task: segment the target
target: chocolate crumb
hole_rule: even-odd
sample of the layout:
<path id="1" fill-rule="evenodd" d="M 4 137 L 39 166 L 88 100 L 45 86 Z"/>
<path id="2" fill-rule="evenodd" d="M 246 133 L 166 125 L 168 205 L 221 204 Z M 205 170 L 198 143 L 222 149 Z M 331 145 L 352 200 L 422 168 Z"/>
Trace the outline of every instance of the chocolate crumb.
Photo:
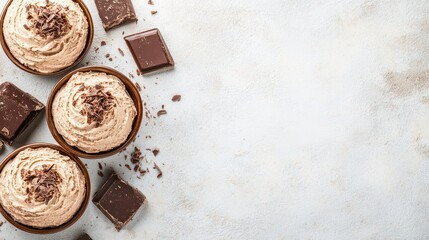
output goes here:
<path id="1" fill-rule="evenodd" d="M 151 14 L 154 15 L 158 12 L 156 11 L 151 11 Z"/>
<path id="2" fill-rule="evenodd" d="M 161 178 L 163 174 L 163 172 L 162 171 L 156 163 L 154 163 L 154 165 L 153 169 L 156 169 L 158 172 L 157 178 Z"/>
<path id="3" fill-rule="evenodd" d="M 98 164 L 99 170 L 103 170 L 101 169 L 103 168 L 101 163 L 99 161 Z"/>
<path id="4" fill-rule="evenodd" d="M 136 69 L 136 72 L 137 76 L 140 76 L 141 74 L 140 70 L 138 69 Z"/>
<path id="5" fill-rule="evenodd" d="M 0 227 L 5 223 L 2 221 L 0 221 Z"/>
<path id="6" fill-rule="evenodd" d="M 152 151 L 152 152 L 155 157 L 159 154 L 160 150 L 159 149 L 155 149 L 153 150 Z"/>
<path id="7" fill-rule="evenodd" d="M 100 170 L 98 170 L 98 175 L 101 177 L 105 176 L 104 175 L 102 171 Z"/>
<path id="8" fill-rule="evenodd" d="M 148 4 L 150 5 L 154 5 L 153 1 L 152 0 L 148 0 Z"/>
<path id="9" fill-rule="evenodd" d="M 95 52 L 98 52 L 99 48 L 97 47 L 94 48 Z"/>
<path id="10" fill-rule="evenodd" d="M 113 61 L 113 59 L 111 58 L 109 58 L 109 61 Z"/>
<path id="11" fill-rule="evenodd" d="M 125 167 L 129 169 L 131 172 L 131 168 L 129 164 L 125 164 Z"/>
<path id="12" fill-rule="evenodd" d="M 167 112 L 166 110 L 160 110 L 159 112 L 158 110 L 157 116 L 159 117 L 168 113 Z"/>
<path id="13" fill-rule="evenodd" d="M 101 41 L 101 46 L 105 46 L 107 44 L 106 41 Z"/>
<path id="14" fill-rule="evenodd" d="M 134 171 L 137 172 L 139 171 L 139 165 L 135 165 L 134 167 Z"/>
<path id="15" fill-rule="evenodd" d="M 136 82 L 135 85 L 139 92 L 141 92 L 141 90 L 142 90 L 140 85 L 138 85 L 140 84 Z"/>
<path id="16" fill-rule="evenodd" d="M 129 73 L 129 76 L 130 78 L 134 78 L 134 75 L 131 73 Z"/>
<path id="17" fill-rule="evenodd" d="M 172 101 L 174 102 L 178 102 L 181 101 L 181 95 L 175 95 L 172 97 Z"/>
<path id="18" fill-rule="evenodd" d="M 124 53 L 122 49 L 120 48 L 118 48 L 119 53 L 123 56 L 124 56 Z"/>
<path id="19" fill-rule="evenodd" d="M 110 54 L 106 54 L 105 57 L 108 58 L 110 57 Z"/>

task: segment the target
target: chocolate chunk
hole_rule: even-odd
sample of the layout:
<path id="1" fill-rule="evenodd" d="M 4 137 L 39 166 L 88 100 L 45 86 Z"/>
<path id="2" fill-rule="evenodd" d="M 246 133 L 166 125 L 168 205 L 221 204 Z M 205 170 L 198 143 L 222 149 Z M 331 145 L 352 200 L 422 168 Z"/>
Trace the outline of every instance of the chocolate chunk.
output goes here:
<path id="1" fill-rule="evenodd" d="M 92 201 L 100 210 L 115 226 L 119 232 L 132 218 L 143 204 L 146 198 L 139 190 L 130 186 L 127 182 L 122 179 L 114 172 L 97 192 L 94 197 Z"/>
<path id="2" fill-rule="evenodd" d="M 174 67 L 174 61 L 166 45 L 162 36 L 158 29 L 152 29 L 147 31 L 131 35 L 124 38 L 141 73 L 144 74 L 152 73 L 170 69 Z"/>
<path id="3" fill-rule="evenodd" d="M 32 96 L 24 92 L 8 81 L 0 85 L 0 138 L 2 139 L 10 145 L 31 123 L 39 114 L 44 108 L 44 105 Z"/>
<path id="4" fill-rule="evenodd" d="M 86 234 L 81 235 L 77 240 L 92 240 L 92 239 L 89 235 L 85 233 Z"/>
<path id="5" fill-rule="evenodd" d="M 95 3 L 104 28 L 106 31 L 123 24 L 136 21 L 138 20 L 136 16 L 134 8 L 131 0 L 95 0 Z"/>

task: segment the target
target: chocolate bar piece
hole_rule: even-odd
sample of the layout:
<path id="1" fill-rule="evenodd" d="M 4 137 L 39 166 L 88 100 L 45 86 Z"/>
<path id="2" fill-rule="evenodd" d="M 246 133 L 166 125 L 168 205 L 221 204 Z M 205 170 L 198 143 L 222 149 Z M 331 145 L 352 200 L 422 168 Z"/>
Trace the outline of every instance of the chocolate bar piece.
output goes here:
<path id="1" fill-rule="evenodd" d="M 143 204 L 146 198 L 139 190 L 130 186 L 127 182 L 122 179 L 114 172 L 97 192 L 94 197 L 92 201 L 100 210 L 115 226 L 119 232 L 132 218 Z"/>
<path id="2" fill-rule="evenodd" d="M 141 73 L 144 74 L 159 72 L 161 71 L 170 69 L 174 67 L 174 61 L 171 55 L 159 30 L 157 29 L 152 29 L 147 31 L 131 35 L 124 38 Z"/>
<path id="3" fill-rule="evenodd" d="M 45 106 L 31 95 L 22 91 L 10 82 L 5 82 L 0 85 L 0 138 L 11 145 L 16 138 L 24 131 L 39 114 L 43 110 Z"/>
<path id="4" fill-rule="evenodd" d="M 95 3 L 104 28 L 106 31 L 123 24 L 131 22 L 138 20 L 136 16 L 134 8 L 131 0 L 95 0 Z"/>
<path id="5" fill-rule="evenodd" d="M 81 235 L 77 240 L 92 240 L 92 239 L 89 235 L 85 233 L 86 234 Z"/>

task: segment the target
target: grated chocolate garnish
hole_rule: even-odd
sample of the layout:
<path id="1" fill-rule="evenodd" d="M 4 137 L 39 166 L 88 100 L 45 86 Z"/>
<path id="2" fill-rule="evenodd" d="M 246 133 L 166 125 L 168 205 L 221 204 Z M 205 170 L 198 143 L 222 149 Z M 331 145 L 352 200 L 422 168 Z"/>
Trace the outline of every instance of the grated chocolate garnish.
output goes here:
<path id="1" fill-rule="evenodd" d="M 26 5 L 28 24 L 30 25 L 24 24 L 24 28 L 27 30 L 34 30 L 36 34 L 44 38 L 51 38 L 56 39 L 61 37 L 67 34 L 72 27 L 69 22 L 67 18 L 68 7 L 63 7 L 62 5 L 46 1 L 46 6 L 41 6 L 33 4 Z"/>
<path id="2" fill-rule="evenodd" d="M 94 85 L 96 86 L 85 87 L 87 93 L 83 93 L 80 97 L 84 99 L 83 104 L 83 108 L 80 113 L 87 116 L 87 123 L 90 124 L 95 122 L 97 127 L 101 124 L 104 119 L 105 113 L 106 111 L 110 111 L 112 108 L 116 106 L 114 102 L 114 98 L 110 92 L 103 91 L 103 87 L 99 85 Z"/>
<path id="3" fill-rule="evenodd" d="M 54 194 L 58 192 L 58 188 L 57 185 L 63 181 L 57 171 L 53 168 L 54 164 L 50 165 L 49 167 L 46 165 L 42 165 L 42 169 L 28 170 L 24 170 L 21 172 L 23 179 L 28 185 L 26 189 L 27 197 L 25 201 L 30 203 L 34 200 L 36 202 L 42 202 L 47 205 L 52 198 L 53 198 Z"/>

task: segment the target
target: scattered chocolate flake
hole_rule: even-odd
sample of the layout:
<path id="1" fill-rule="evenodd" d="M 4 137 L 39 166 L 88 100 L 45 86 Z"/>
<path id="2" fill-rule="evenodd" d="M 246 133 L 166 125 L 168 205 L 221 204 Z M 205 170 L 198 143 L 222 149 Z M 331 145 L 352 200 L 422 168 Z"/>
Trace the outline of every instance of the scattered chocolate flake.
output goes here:
<path id="1" fill-rule="evenodd" d="M 156 163 L 154 163 L 154 165 L 153 169 L 156 169 L 158 172 L 157 178 L 161 178 L 163 174 L 163 172 L 162 171 Z"/>
<path id="2" fill-rule="evenodd" d="M 26 202 L 31 203 L 32 201 L 45 203 L 47 205 L 53 197 L 58 190 L 57 185 L 63 181 L 57 171 L 53 168 L 54 164 L 50 165 L 52 166 L 42 165 L 42 169 L 26 170 L 22 169 L 21 174 L 24 181 L 27 185 L 26 191 L 27 195 Z"/>
<path id="3" fill-rule="evenodd" d="M 172 101 L 174 102 L 178 102 L 181 101 L 181 95 L 175 95 L 172 97 Z"/>
<path id="4" fill-rule="evenodd" d="M 153 149 L 152 152 L 155 157 L 159 154 L 160 150 L 158 149 Z"/>
<path id="5" fill-rule="evenodd" d="M 140 76 L 141 74 L 140 70 L 138 69 L 136 69 L 136 72 L 137 76 Z"/>
<path id="6" fill-rule="evenodd" d="M 99 48 L 97 47 L 94 48 L 95 52 L 98 52 Z"/>
<path id="7" fill-rule="evenodd" d="M 104 119 L 104 115 L 106 111 L 110 111 L 115 105 L 113 95 L 109 92 L 104 92 L 103 87 L 99 85 L 95 85 L 87 88 L 83 86 L 87 93 L 83 93 L 80 97 L 84 99 L 83 104 L 83 108 L 80 113 L 87 116 L 87 123 L 90 124 L 95 121 L 97 126 L 98 127 Z"/>
<path id="8" fill-rule="evenodd" d="M 0 221 L 0 227 L 3 226 L 4 222 L 2 221 Z"/>
<path id="9" fill-rule="evenodd" d="M 140 85 L 138 85 L 140 84 L 136 82 L 135 85 L 139 92 L 141 92 L 141 90 L 142 90 Z"/>
<path id="10" fill-rule="evenodd" d="M 52 3 L 47 2 L 45 6 L 41 6 L 33 4 L 26 5 L 27 15 L 27 19 L 29 20 L 30 26 L 26 26 L 31 30 L 34 30 L 36 34 L 40 36 L 45 39 L 50 38 L 56 39 L 61 37 L 68 33 L 72 26 L 69 23 L 67 19 L 68 7 L 64 7 L 60 4 Z"/>
<path id="11" fill-rule="evenodd" d="M 129 76 L 130 78 L 134 78 L 134 75 L 131 73 L 129 73 Z"/>
<path id="12" fill-rule="evenodd" d="M 125 164 L 125 167 L 129 169 L 131 172 L 131 168 L 129 164 Z"/>
<path id="13" fill-rule="evenodd" d="M 151 11 L 151 14 L 154 15 L 159 11 Z"/>
<path id="14" fill-rule="evenodd" d="M 148 4 L 150 5 L 154 5 L 153 1 L 152 0 L 148 0 Z"/>
<path id="15" fill-rule="evenodd" d="M 105 57 L 108 58 L 110 57 L 110 54 L 106 54 Z"/>
<path id="16" fill-rule="evenodd" d="M 123 31 L 122 34 L 123 36 L 125 33 L 125 31 Z"/>
<path id="17" fill-rule="evenodd" d="M 134 171 L 137 172 L 138 172 L 140 167 L 138 166 L 140 165 L 135 165 L 134 167 Z"/>
<path id="18" fill-rule="evenodd" d="M 166 110 L 159 110 L 157 114 L 158 118 L 159 117 L 168 113 L 167 112 Z"/>
<path id="19" fill-rule="evenodd" d="M 131 159 L 130 159 L 132 164 L 138 164 L 142 158 L 142 154 L 140 149 L 136 147 L 135 148 L 132 154 L 131 155 Z"/>
<path id="20" fill-rule="evenodd" d="M 101 41 L 101 46 L 105 46 L 107 44 L 106 41 Z"/>
<path id="21" fill-rule="evenodd" d="M 4 142 L 0 140 L 0 153 L 2 153 L 4 151 L 5 147 Z"/>
<path id="22" fill-rule="evenodd" d="M 97 170 L 99 171 L 97 172 L 100 177 L 104 177 L 104 175 L 102 171 L 101 170 Z"/>
<path id="23" fill-rule="evenodd" d="M 109 61 L 113 61 L 113 59 L 111 58 L 109 58 Z"/>
<path id="24" fill-rule="evenodd" d="M 99 170 L 102 170 L 103 168 L 101 163 L 99 161 L 98 164 Z"/>
<path id="25" fill-rule="evenodd" d="M 122 49 L 120 48 L 118 48 L 119 53 L 123 56 L 124 56 L 124 53 Z"/>

